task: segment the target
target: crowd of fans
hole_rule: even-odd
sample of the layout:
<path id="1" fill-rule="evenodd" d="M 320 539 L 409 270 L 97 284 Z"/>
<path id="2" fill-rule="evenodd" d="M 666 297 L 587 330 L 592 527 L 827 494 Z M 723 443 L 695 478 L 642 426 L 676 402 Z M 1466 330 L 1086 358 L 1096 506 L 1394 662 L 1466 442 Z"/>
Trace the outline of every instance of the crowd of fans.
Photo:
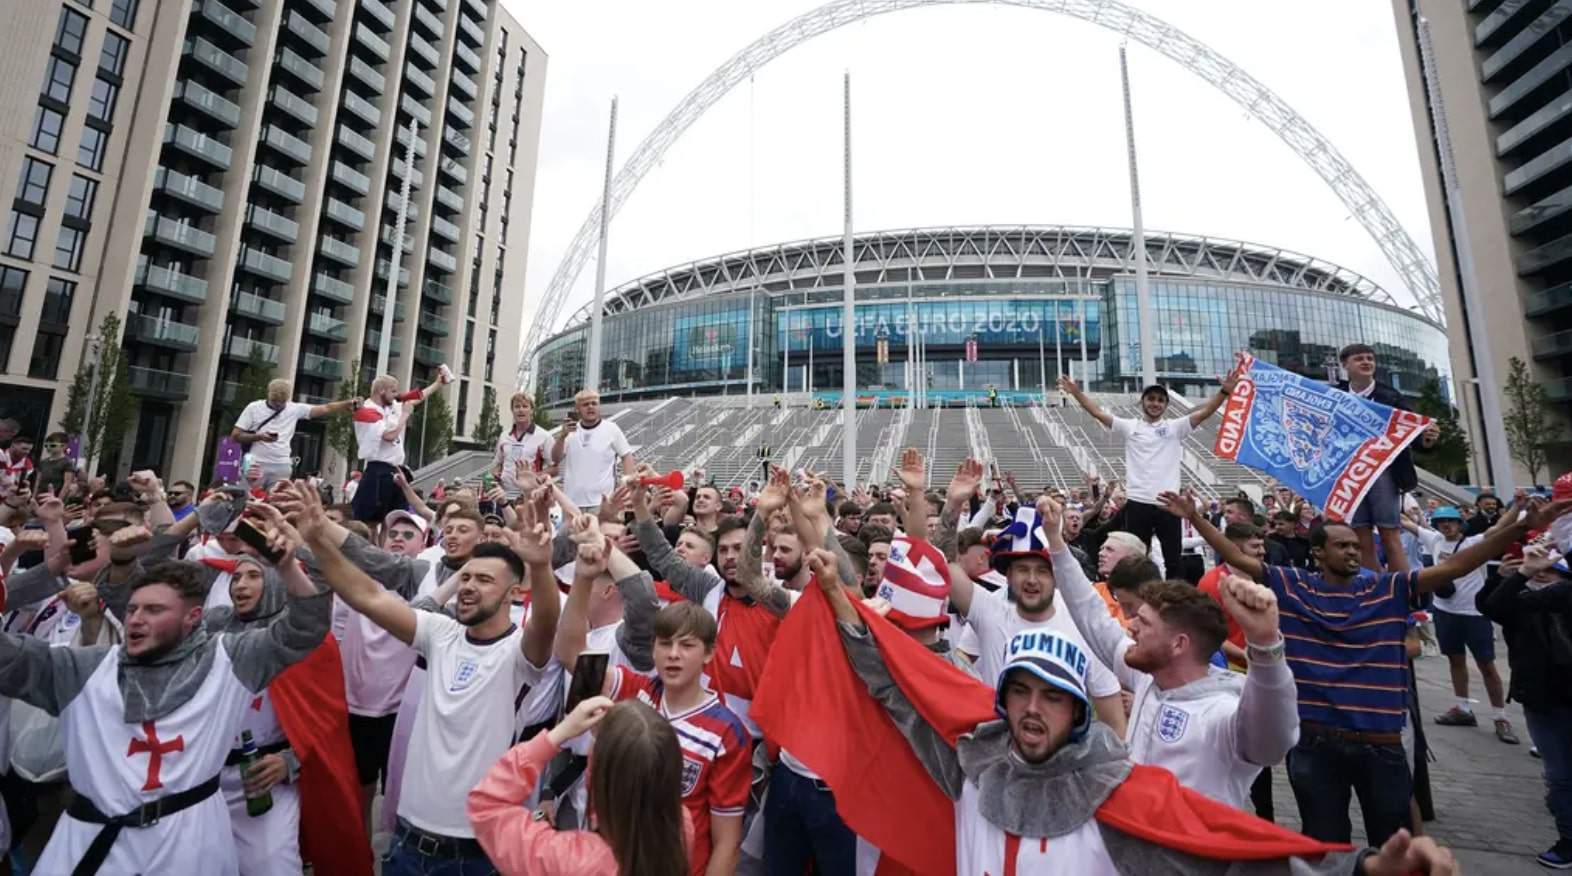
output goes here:
<path id="1" fill-rule="evenodd" d="M 1470 508 L 1417 502 L 1401 482 L 1374 490 L 1352 525 L 1329 520 L 1287 488 L 1205 502 L 1180 489 L 1179 440 L 1217 410 L 1236 375 L 1216 398 L 1172 419 L 1161 386 L 1141 394 L 1141 418 L 1111 417 L 1068 379 L 1061 386 L 1127 445 L 1126 479 L 1029 494 L 986 459 L 940 473 L 906 449 L 886 484 L 842 484 L 816 472 L 772 469 L 764 482 L 722 489 L 698 469 L 677 480 L 647 467 L 587 390 L 562 429 L 537 427 L 530 399 L 517 395 L 491 470 L 478 482 L 417 491 L 403 466 L 402 425 L 425 394 L 381 377 L 352 409 L 363 463 L 340 497 L 317 479 L 291 479 L 287 434 L 299 419 L 334 412 L 291 402 L 287 383 L 244 410 L 234 437 L 254 448 L 239 483 L 166 482 L 149 470 L 116 481 L 76 470 L 62 434 L 12 440 L 1 473 L 0 766 L 10 860 L 39 873 L 362 873 L 405 874 L 729 874 L 1222 872 L 1222 862 L 1251 861 L 1267 873 L 1455 873 L 1452 855 L 1423 836 L 1429 805 L 1413 660 L 1432 642 L 1448 660 L 1457 703 L 1430 725 L 1474 726 L 1468 657 L 1486 689 L 1496 738 L 1519 745 L 1505 701 L 1521 703 L 1560 835 L 1539 863 L 1572 868 L 1572 582 L 1563 554 L 1572 543 L 1572 479 L 1552 498 L 1479 496 Z M 1272 769 L 1287 769 L 1303 834 L 1273 826 Z M 1351 392 L 1369 391 L 1360 349 L 1350 348 Z M 1496 669 L 1494 624 L 1508 643 L 1510 686 Z M 1352 848 L 1351 798 L 1358 797 L 1366 848 Z"/>

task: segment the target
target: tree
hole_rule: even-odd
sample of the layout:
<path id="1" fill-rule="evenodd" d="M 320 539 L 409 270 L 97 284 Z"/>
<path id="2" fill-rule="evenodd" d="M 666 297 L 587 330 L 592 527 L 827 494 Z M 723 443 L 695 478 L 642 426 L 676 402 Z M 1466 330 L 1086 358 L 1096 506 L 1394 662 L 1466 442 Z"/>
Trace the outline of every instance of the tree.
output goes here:
<path id="1" fill-rule="evenodd" d="M 235 423 L 246 406 L 253 401 L 266 398 L 268 394 L 268 384 L 275 378 L 276 367 L 263 358 L 259 347 L 253 345 L 245 365 L 236 384 L 234 396 L 224 405 L 217 425 L 221 434 L 228 434 L 229 428 Z"/>
<path id="2" fill-rule="evenodd" d="M 485 448 L 494 448 L 503 431 L 496 400 L 495 388 L 486 385 L 483 389 L 483 399 L 475 431 L 475 438 Z"/>
<path id="3" fill-rule="evenodd" d="M 410 422 L 406 428 L 404 437 L 406 452 L 413 452 L 411 469 L 423 467 L 428 461 L 445 455 L 453 434 L 454 424 L 453 414 L 443 391 L 439 389 L 433 393 L 410 414 Z"/>
<path id="4" fill-rule="evenodd" d="M 1525 363 L 1515 355 L 1509 361 L 1509 374 L 1505 388 L 1507 408 L 1504 414 L 1504 427 L 1511 457 L 1528 471 L 1532 483 L 1539 483 L 1539 473 L 1546 468 L 1548 460 L 1548 448 L 1560 439 L 1560 427 L 1555 420 L 1543 386 L 1529 375 Z"/>
<path id="5" fill-rule="evenodd" d="M 538 387 L 533 397 L 534 424 L 545 429 L 555 428 L 555 423 L 550 416 L 546 406 L 542 391 Z"/>
<path id="6" fill-rule="evenodd" d="M 327 419 L 325 426 L 325 436 L 328 447 L 345 460 L 348 468 L 352 469 L 358 457 L 358 447 L 356 443 L 352 413 L 346 412 L 333 415 Z M 337 399 L 365 398 L 369 393 L 369 383 L 362 372 L 361 362 L 356 360 L 351 363 L 348 378 L 339 381 Z"/>
<path id="7" fill-rule="evenodd" d="M 136 402 L 130 392 L 129 369 L 120 342 L 120 320 L 112 310 L 102 320 L 98 334 L 100 353 L 96 369 L 91 363 L 78 371 L 68 392 L 67 409 L 61 423 L 63 431 L 81 436 L 81 450 L 85 468 L 100 472 L 115 465 L 129 427 L 136 414 Z M 94 370 L 109 377 L 99 381 L 95 392 L 92 384 Z"/>
<path id="8" fill-rule="evenodd" d="M 66 409 L 60 422 L 60 430 L 70 435 L 79 435 L 85 425 L 88 396 L 91 390 L 91 368 L 82 368 L 77 371 L 68 390 Z"/>
<path id="9" fill-rule="evenodd" d="M 1427 449 L 1418 444 L 1414 445 L 1416 462 L 1455 483 L 1465 483 L 1468 478 L 1469 443 L 1459 421 L 1457 410 L 1442 397 L 1440 380 L 1432 379 L 1425 384 L 1415 405 L 1415 411 L 1433 419 L 1441 432 L 1435 445 Z"/>

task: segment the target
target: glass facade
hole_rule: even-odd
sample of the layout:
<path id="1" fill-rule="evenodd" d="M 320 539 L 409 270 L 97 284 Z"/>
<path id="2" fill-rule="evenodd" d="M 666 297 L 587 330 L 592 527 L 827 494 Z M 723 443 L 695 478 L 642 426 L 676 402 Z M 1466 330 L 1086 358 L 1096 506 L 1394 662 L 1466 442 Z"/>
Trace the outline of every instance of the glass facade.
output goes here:
<path id="1" fill-rule="evenodd" d="M 1102 280 L 1028 281 L 1017 280 L 875 284 L 859 287 L 854 326 L 859 390 L 907 390 L 907 344 L 914 329 L 924 338 L 928 365 L 923 378 L 931 390 L 984 392 L 988 389 L 1034 391 L 1056 379 L 1060 366 L 1102 391 L 1134 390 L 1141 370 L 1134 279 L 1118 276 Z M 753 347 L 755 392 L 839 391 L 842 384 L 842 312 L 838 287 L 806 291 L 724 293 L 605 317 L 600 391 L 607 400 L 747 392 L 748 345 Z M 1234 352 L 1244 348 L 1277 365 L 1323 379 L 1340 346 L 1361 339 L 1376 348 L 1382 378 L 1415 395 L 1427 379 L 1439 379 L 1449 392 L 1446 338 L 1441 329 L 1410 313 L 1351 297 L 1251 284 L 1158 277 L 1152 284 L 1158 339 L 1157 364 L 1162 381 L 1180 388 L 1209 387 L 1231 367 Z M 547 341 L 541 351 L 537 381 L 547 404 L 567 403 L 583 384 L 588 326 L 579 325 Z M 976 361 L 966 361 L 968 340 L 976 340 Z"/>

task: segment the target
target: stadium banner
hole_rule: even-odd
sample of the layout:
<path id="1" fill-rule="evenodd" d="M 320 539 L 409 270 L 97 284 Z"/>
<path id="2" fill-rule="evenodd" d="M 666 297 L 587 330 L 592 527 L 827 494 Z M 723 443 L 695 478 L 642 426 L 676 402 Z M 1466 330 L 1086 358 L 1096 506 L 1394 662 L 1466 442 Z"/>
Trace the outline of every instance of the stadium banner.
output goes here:
<path id="1" fill-rule="evenodd" d="M 1213 448 L 1216 454 L 1266 474 L 1322 508 L 1328 520 L 1343 522 L 1350 519 L 1376 479 L 1430 424 L 1430 418 L 1382 405 L 1244 355 L 1242 377 L 1223 408 L 1221 425 Z"/>

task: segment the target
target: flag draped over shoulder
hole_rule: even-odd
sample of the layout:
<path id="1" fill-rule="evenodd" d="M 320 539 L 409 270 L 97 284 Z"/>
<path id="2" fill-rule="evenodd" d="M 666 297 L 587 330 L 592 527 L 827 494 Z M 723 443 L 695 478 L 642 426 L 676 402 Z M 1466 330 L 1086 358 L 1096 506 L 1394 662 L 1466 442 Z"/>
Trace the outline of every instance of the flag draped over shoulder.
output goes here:
<path id="1" fill-rule="evenodd" d="M 954 804 L 932 780 L 899 731 L 852 668 L 844 652 L 830 604 L 814 582 L 781 624 L 751 712 L 767 737 L 819 774 L 834 793 L 838 814 L 857 835 L 881 850 L 879 875 L 903 873 L 939 876 L 956 872 Z M 1349 848 L 1319 842 L 1261 820 L 1181 786 L 1170 772 L 1157 767 L 1138 766 L 1095 813 L 1099 822 L 1160 846 L 1215 860 L 1261 860 L 1291 856 L 1313 856 Z M 993 689 L 965 675 L 858 602 L 854 602 L 898 687 L 928 724 L 951 744 L 981 723 L 995 718 Z"/>
<path id="2" fill-rule="evenodd" d="M 1269 475 L 1322 509 L 1331 521 L 1347 521 L 1381 473 L 1425 430 L 1432 420 L 1417 413 L 1397 410 L 1245 355 L 1241 379 L 1224 406 L 1214 453 Z"/>

